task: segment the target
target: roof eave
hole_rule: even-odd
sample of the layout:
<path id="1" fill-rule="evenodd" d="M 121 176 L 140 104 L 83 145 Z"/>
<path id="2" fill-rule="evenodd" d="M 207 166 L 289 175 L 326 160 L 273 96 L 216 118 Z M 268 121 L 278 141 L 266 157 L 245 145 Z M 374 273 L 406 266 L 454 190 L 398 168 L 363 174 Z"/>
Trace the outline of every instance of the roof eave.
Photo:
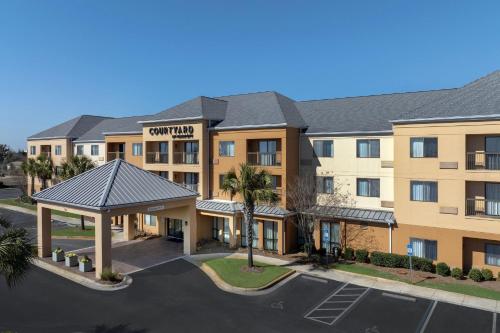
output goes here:
<path id="1" fill-rule="evenodd" d="M 197 116 L 195 117 L 191 117 L 175 118 L 167 119 L 149 120 L 139 121 L 136 123 L 143 124 L 161 123 L 168 122 L 189 121 L 192 120 L 201 120 L 206 119 L 202 116 Z"/>
<path id="2" fill-rule="evenodd" d="M 302 135 L 309 136 L 359 136 L 380 135 L 392 135 L 394 131 L 390 130 L 383 130 L 379 131 L 361 131 L 339 132 L 317 132 L 305 133 Z"/>
<path id="3" fill-rule="evenodd" d="M 500 120 L 500 114 L 492 114 L 490 115 L 475 115 L 461 116 L 439 117 L 422 118 L 408 119 L 403 119 L 393 120 L 389 121 L 394 125 L 404 124 L 419 123 L 428 123 L 451 122 L 458 122 L 473 121 L 496 120 Z"/>
<path id="4" fill-rule="evenodd" d="M 231 126 L 224 127 L 218 126 L 212 127 L 211 130 L 227 130 L 244 129 L 263 128 L 275 128 L 286 127 L 289 125 L 286 123 L 279 123 L 277 124 L 271 124 L 251 125 Z"/>

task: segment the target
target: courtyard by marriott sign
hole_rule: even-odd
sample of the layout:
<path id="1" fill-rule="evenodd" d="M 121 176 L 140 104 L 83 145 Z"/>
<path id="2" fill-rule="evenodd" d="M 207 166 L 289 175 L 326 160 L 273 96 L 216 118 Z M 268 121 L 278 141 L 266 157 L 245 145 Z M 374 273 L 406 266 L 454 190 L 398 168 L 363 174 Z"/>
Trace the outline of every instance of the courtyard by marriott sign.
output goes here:
<path id="1" fill-rule="evenodd" d="M 171 126 L 153 127 L 149 129 L 149 131 L 150 135 L 154 136 L 167 135 L 171 135 L 173 139 L 174 138 L 192 138 L 194 134 L 194 127 L 190 125 L 182 125 L 177 126 Z"/>

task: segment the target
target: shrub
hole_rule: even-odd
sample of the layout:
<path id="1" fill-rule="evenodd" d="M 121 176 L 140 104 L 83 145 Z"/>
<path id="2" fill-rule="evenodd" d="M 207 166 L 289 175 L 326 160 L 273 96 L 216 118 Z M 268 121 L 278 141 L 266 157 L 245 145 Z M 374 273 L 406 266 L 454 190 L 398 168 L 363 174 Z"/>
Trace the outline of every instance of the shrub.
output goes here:
<path id="1" fill-rule="evenodd" d="M 58 247 L 52 251 L 55 253 L 64 253 L 64 251 L 59 247 Z"/>
<path id="2" fill-rule="evenodd" d="M 104 268 L 101 274 L 101 279 L 105 281 L 116 282 L 122 281 L 121 280 L 121 278 L 119 274 L 115 272 L 108 268 Z"/>
<path id="3" fill-rule="evenodd" d="M 373 252 L 370 256 L 370 260 L 372 264 L 379 266 L 395 268 L 409 268 L 409 257 L 404 255 L 393 254 L 380 252 Z M 432 260 L 423 258 L 412 257 L 412 263 L 413 269 L 428 272 L 434 272 L 434 266 Z"/>
<path id="4" fill-rule="evenodd" d="M 456 279 L 459 280 L 463 279 L 463 273 L 462 269 L 458 268 L 453 268 L 451 271 L 451 276 Z"/>
<path id="5" fill-rule="evenodd" d="M 360 250 L 356 250 L 355 253 L 356 261 L 361 263 L 365 263 L 368 262 L 368 256 L 369 254 L 367 250 L 361 249 Z"/>
<path id="6" fill-rule="evenodd" d="M 483 277 L 480 270 L 476 268 L 472 268 L 469 272 L 468 277 L 473 280 L 473 281 L 478 282 L 482 281 Z"/>
<path id="7" fill-rule="evenodd" d="M 414 257 L 412 257 L 412 261 L 413 269 L 422 271 L 427 272 L 433 272 L 435 271 L 435 267 L 432 261 L 432 260 L 424 258 Z M 409 267 L 409 261 L 407 267 L 408 269 Z"/>
<path id="8" fill-rule="evenodd" d="M 489 269 L 484 268 L 481 270 L 481 274 L 484 281 L 489 281 L 493 280 L 493 274 L 491 270 Z"/>
<path id="9" fill-rule="evenodd" d="M 92 260 L 86 255 L 84 255 L 79 261 L 83 263 L 87 263 L 88 262 Z"/>
<path id="10" fill-rule="evenodd" d="M 70 253 L 66 253 L 65 256 L 66 257 L 73 257 L 77 256 L 75 253 L 71 252 Z"/>
<path id="11" fill-rule="evenodd" d="M 450 268 L 446 263 L 442 262 L 441 262 L 436 265 L 436 273 L 442 276 L 449 276 L 450 274 Z"/>
<path id="12" fill-rule="evenodd" d="M 352 248 L 348 247 L 345 250 L 344 255 L 344 259 L 347 260 L 353 260 L 354 258 L 354 250 Z"/>

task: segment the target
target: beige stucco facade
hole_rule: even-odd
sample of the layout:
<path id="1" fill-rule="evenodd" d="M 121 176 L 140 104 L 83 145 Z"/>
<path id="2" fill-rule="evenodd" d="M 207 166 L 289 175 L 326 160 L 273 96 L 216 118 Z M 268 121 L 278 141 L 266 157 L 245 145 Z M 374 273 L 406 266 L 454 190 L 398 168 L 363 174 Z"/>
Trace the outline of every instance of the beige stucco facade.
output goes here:
<path id="1" fill-rule="evenodd" d="M 105 135 L 106 161 L 110 161 L 117 158 L 121 158 L 134 165 L 141 168 L 143 167 L 143 154 L 137 155 L 133 155 L 133 144 L 142 144 L 142 134 L 123 134 L 119 135 Z M 124 151 L 120 151 L 121 148 Z"/>
<path id="2" fill-rule="evenodd" d="M 79 142 L 73 144 L 73 155 L 78 155 L 78 146 L 82 146 L 83 154 L 85 156 L 92 160 L 96 166 L 103 165 L 106 161 L 106 146 L 105 142 Z M 92 146 L 97 146 L 97 154 L 92 152 Z"/>

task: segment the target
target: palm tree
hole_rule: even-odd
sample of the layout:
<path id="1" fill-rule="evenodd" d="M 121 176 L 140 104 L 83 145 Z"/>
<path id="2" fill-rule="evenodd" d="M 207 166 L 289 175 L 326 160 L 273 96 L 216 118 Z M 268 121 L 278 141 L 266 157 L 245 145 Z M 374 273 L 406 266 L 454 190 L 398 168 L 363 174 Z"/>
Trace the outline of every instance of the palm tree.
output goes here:
<path id="1" fill-rule="evenodd" d="M 45 155 L 39 155 L 36 160 L 36 174 L 40 181 L 42 185 L 41 188 L 42 190 L 47 188 L 47 180 L 51 180 L 53 173 L 53 164 L 51 159 Z"/>
<path id="2" fill-rule="evenodd" d="M 22 167 L 22 169 L 25 175 L 30 177 L 31 185 L 30 197 L 31 195 L 32 197 L 35 191 L 34 186 L 34 182 L 36 175 L 37 177 L 36 160 L 33 158 L 28 158 L 27 160 L 23 162 Z"/>
<path id="3" fill-rule="evenodd" d="M 264 202 L 271 204 L 278 202 L 278 197 L 273 189 L 271 177 L 265 170 L 258 170 L 254 167 L 246 163 L 240 164 L 239 174 L 239 178 L 236 174 L 235 170 L 231 169 L 225 177 L 222 187 L 223 192 L 231 194 L 231 199 L 235 194 L 239 194 L 242 199 L 244 218 L 247 225 L 247 239 L 248 261 L 248 266 L 251 270 L 253 266 L 253 250 L 251 245 L 253 241 L 253 234 L 254 212 L 257 203 Z"/>
<path id="4" fill-rule="evenodd" d="M 34 248 L 31 244 L 28 235 L 27 230 L 22 228 L 13 228 L 9 222 L 4 218 L 0 216 L 0 275 L 4 276 L 9 287 L 13 287 L 25 274 L 29 268 L 34 256 Z"/>
<path id="5" fill-rule="evenodd" d="M 73 156 L 68 160 L 61 164 L 62 169 L 62 173 L 61 175 L 62 179 L 66 180 L 85 172 L 95 167 L 95 163 L 91 159 L 86 156 Z M 85 230 L 85 225 L 84 216 L 82 215 L 80 216 L 81 224 L 81 230 Z"/>

